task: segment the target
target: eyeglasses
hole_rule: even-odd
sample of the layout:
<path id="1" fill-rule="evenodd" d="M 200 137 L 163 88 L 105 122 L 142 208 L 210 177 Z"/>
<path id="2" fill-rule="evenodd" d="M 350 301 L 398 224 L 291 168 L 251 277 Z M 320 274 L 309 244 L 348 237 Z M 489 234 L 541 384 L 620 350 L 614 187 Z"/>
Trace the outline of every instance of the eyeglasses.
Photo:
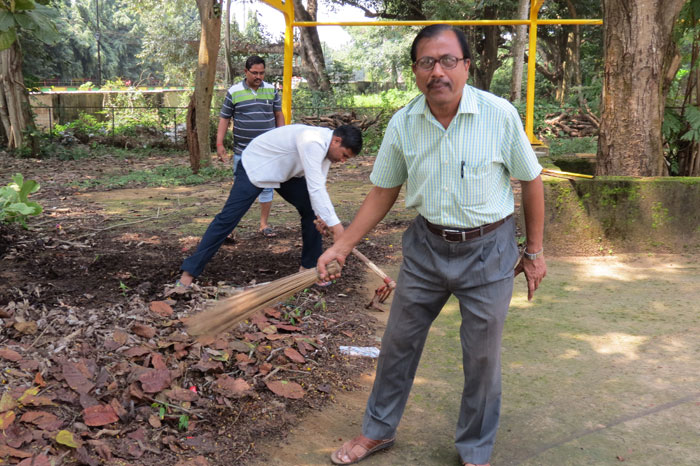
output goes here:
<path id="1" fill-rule="evenodd" d="M 265 75 L 265 71 L 254 71 L 246 70 L 246 72 L 256 77 L 262 77 Z"/>
<path id="2" fill-rule="evenodd" d="M 439 62 L 442 68 L 446 70 L 450 70 L 455 68 L 459 61 L 466 60 L 469 58 L 458 58 L 454 56 L 450 55 L 444 55 L 437 59 L 433 57 L 427 56 L 421 58 L 416 61 L 415 64 L 418 68 L 425 71 L 429 71 L 433 69 L 436 62 Z"/>

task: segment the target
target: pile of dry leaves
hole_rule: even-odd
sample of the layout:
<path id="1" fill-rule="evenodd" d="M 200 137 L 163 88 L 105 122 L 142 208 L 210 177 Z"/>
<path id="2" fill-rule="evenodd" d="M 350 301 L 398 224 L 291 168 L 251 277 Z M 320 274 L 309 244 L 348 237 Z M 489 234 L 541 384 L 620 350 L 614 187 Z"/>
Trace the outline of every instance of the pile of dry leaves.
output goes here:
<path id="1" fill-rule="evenodd" d="M 352 387 L 352 378 L 368 363 L 347 359 L 337 353 L 337 344 L 362 344 L 371 341 L 369 324 L 363 313 L 334 313 L 320 292 L 310 289 L 287 302 L 257 314 L 229 334 L 196 342 L 185 333 L 182 319 L 202 308 L 208 298 L 214 298 L 221 290 L 210 286 L 176 298 L 145 302 L 138 295 L 108 308 L 94 309 L 32 305 L 30 297 L 9 303 L 0 313 L 0 356 L 2 397 L 0 401 L 0 463 L 46 465 L 63 462 L 83 464 L 162 464 L 179 465 L 238 464 L 255 453 L 251 446 L 255 440 L 295 421 L 298 414 L 318 407 L 333 397 L 334 390 Z"/>

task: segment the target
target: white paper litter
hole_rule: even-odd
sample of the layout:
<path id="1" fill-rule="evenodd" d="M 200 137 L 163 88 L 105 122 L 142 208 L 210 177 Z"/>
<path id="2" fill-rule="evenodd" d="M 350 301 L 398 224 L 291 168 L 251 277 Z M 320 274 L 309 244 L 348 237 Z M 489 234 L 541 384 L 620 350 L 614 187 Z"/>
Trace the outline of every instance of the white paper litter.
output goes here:
<path id="1" fill-rule="evenodd" d="M 362 347 L 344 346 L 340 346 L 339 349 L 341 353 L 346 355 L 353 356 L 357 356 L 374 358 L 378 358 L 380 352 L 379 348 L 373 347 Z"/>

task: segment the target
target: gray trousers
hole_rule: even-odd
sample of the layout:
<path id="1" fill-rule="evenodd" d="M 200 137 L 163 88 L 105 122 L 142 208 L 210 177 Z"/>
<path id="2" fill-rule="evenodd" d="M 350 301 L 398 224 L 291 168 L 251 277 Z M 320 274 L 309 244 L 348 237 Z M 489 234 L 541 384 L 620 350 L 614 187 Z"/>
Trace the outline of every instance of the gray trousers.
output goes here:
<path id="1" fill-rule="evenodd" d="M 403 235 L 403 259 L 387 326 L 383 339 L 374 383 L 363 420 L 363 435 L 373 439 L 393 438 L 403 413 L 430 326 L 452 293 L 458 298 L 462 320 L 460 328 L 464 375 L 464 385 L 455 440 L 455 445 L 462 460 L 475 463 L 487 463 L 492 452 L 500 415 L 501 385 L 500 353 L 502 332 L 513 289 L 513 270 L 518 257 L 514 222 L 512 218 L 495 230 L 477 239 L 460 243 L 451 243 L 428 231 L 423 218 L 419 215 Z"/>

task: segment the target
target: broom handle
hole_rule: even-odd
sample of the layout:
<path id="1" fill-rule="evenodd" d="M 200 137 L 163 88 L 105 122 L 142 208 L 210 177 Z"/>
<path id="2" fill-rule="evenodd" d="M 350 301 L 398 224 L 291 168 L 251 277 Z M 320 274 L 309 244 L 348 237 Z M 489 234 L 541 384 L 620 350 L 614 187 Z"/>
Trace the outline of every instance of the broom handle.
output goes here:
<path id="1" fill-rule="evenodd" d="M 363 254 L 354 247 L 351 252 L 358 258 L 369 268 L 381 278 L 382 278 L 384 282 L 392 288 L 396 287 L 395 281 L 385 273 L 377 266 Z M 322 234 L 326 236 L 330 236 L 332 231 L 326 226 Z M 318 219 L 313 222 L 318 225 Z"/>
<path id="2" fill-rule="evenodd" d="M 377 266 L 363 254 L 354 247 L 351 252 L 358 258 L 382 279 L 387 285 L 395 281 L 392 279 Z"/>

